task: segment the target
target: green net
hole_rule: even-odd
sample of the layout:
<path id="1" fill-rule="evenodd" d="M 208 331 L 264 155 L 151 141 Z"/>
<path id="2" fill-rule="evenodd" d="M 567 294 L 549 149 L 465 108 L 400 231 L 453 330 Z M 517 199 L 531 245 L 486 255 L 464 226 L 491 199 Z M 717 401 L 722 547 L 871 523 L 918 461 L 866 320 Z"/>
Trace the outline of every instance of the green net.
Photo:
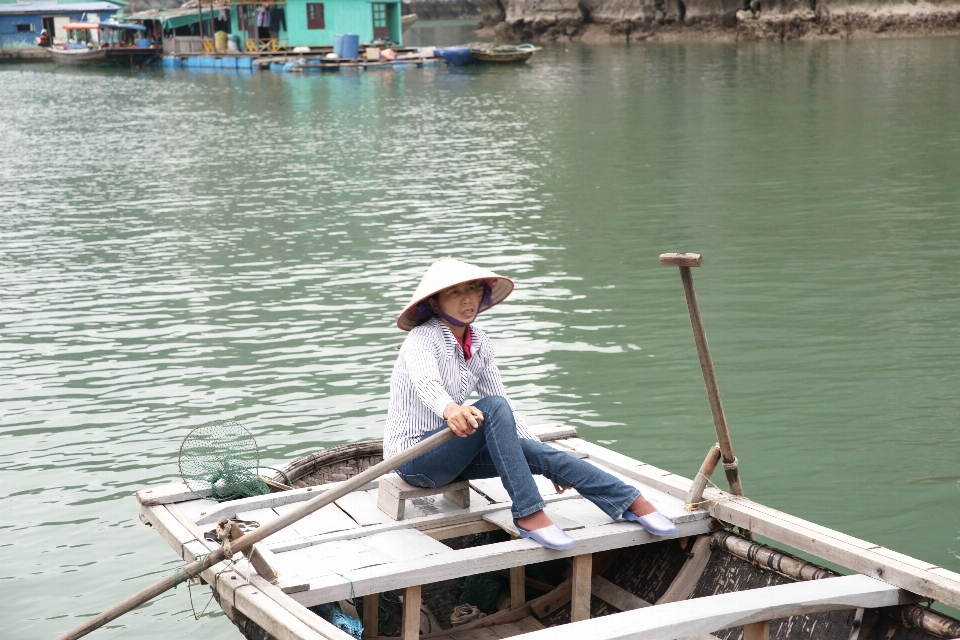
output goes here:
<path id="1" fill-rule="evenodd" d="M 202 424 L 191 431 L 184 439 L 181 445 L 179 463 L 181 476 L 192 492 L 202 496 L 209 495 L 220 502 L 269 493 L 269 488 L 258 475 L 259 455 L 256 442 L 252 435 L 238 423 L 227 420 L 216 420 Z"/>

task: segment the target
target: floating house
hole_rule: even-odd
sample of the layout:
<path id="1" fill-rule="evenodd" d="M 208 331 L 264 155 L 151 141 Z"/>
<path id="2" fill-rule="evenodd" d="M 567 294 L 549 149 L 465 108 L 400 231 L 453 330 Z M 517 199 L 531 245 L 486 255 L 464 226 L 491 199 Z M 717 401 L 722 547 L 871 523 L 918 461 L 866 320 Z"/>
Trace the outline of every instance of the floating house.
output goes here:
<path id="1" fill-rule="evenodd" d="M 0 0 L 0 48 L 11 49 L 37 47 L 35 39 L 39 37 L 42 29 L 46 29 L 54 40 L 65 40 L 66 36 L 63 26 L 72 22 L 88 21 L 95 22 L 106 21 L 118 11 L 126 2 L 121 0 L 88 2 L 58 2 L 52 1 L 32 3 L 6 3 Z"/>
<path id="2" fill-rule="evenodd" d="M 127 20 L 147 23 L 154 22 L 164 33 L 164 53 L 189 53 L 213 50 L 213 35 L 219 31 L 235 35 L 243 50 L 249 52 L 278 51 L 295 47 L 329 47 L 334 45 L 335 36 L 348 33 L 358 35 L 360 43 L 387 40 L 402 45 L 401 2 L 396 0 L 382 2 L 366 0 L 325 0 L 321 2 L 306 0 L 278 0 L 269 2 L 241 3 L 235 2 L 219 3 L 202 2 L 199 6 L 162 11 L 144 11 L 127 16 Z M 188 41 L 195 38 L 208 41 L 204 46 Z"/>

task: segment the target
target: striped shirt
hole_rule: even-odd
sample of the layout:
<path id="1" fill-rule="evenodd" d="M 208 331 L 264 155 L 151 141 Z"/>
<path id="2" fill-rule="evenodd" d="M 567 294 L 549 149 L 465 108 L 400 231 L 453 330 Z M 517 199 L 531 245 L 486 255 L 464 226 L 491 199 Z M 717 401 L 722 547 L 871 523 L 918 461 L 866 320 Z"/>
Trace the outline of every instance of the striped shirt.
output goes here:
<path id="1" fill-rule="evenodd" d="M 402 346 L 392 374 L 390 400 L 383 442 L 384 459 L 388 458 L 416 444 L 425 433 L 444 426 L 443 411 L 451 401 L 462 405 L 475 390 L 481 398 L 489 396 L 507 396 L 496 364 L 491 342 L 483 331 L 471 324 L 472 357 L 465 362 L 463 352 L 452 332 L 439 318 L 435 317 L 410 331 Z M 537 439 L 518 412 L 512 402 L 508 399 L 516 421 L 518 435 L 522 438 Z"/>

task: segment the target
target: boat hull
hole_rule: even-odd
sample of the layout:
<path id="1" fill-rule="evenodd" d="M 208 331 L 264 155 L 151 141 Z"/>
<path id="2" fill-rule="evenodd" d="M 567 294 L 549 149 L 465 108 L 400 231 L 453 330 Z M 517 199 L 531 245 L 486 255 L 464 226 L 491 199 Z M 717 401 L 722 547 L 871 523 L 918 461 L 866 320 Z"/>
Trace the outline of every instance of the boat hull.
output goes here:
<path id="1" fill-rule="evenodd" d="M 59 49 L 53 48 L 48 50 L 50 57 L 58 64 L 70 66 L 91 66 L 101 64 L 106 62 L 107 54 L 106 50 L 102 49 L 79 50 L 77 49 Z"/>
<path id="2" fill-rule="evenodd" d="M 475 62 L 491 64 L 517 64 L 525 62 L 533 55 L 534 51 L 519 51 L 506 53 L 496 52 L 490 52 L 479 50 L 471 50 Z"/>

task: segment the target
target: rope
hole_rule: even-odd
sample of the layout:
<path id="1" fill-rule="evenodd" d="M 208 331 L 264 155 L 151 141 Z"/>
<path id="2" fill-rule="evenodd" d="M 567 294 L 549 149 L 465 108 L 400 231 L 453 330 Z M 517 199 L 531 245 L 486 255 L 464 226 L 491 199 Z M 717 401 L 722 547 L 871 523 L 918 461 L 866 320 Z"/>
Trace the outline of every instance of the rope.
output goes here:
<path id="1" fill-rule="evenodd" d="M 683 506 L 687 512 L 692 512 L 698 509 L 701 505 L 709 503 L 717 503 L 736 500 L 746 499 L 746 497 L 729 494 L 726 496 L 714 499 L 706 499 L 692 503 L 687 503 Z M 709 485 L 721 492 L 725 492 L 711 480 L 703 474 L 698 472 L 697 476 L 704 478 Z M 736 465 L 736 460 L 731 464 Z"/>
<path id="2" fill-rule="evenodd" d="M 487 616 L 477 607 L 470 604 L 463 604 L 455 607 L 450 616 L 450 623 L 455 626 Z"/>
<path id="3" fill-rule="evenodd" d="M 723 469 L 726 471 L 732 471 L 738 469 L 738 460 L 736 456 L 735 456 L 733 461 L 729 463 L 725 462 L 722 463 Z"/>

